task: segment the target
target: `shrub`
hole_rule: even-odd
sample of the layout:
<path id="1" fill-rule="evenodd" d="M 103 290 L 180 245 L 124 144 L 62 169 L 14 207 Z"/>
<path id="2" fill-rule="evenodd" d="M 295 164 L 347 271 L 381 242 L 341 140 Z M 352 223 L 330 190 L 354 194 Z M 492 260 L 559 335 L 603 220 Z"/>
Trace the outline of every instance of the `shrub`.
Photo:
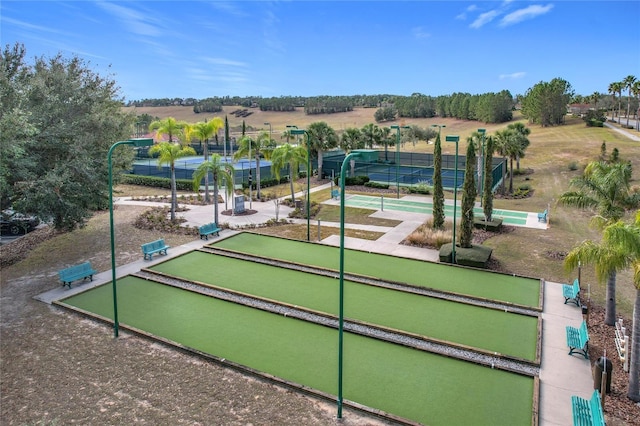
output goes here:
<path id="1" fill-rule="evenodd" d="M 574 171 L 578 170 L 578 163 L 575 161 L 571 161 L 568 166 L 568 168 L 570 171 Z"/>
<path id="2" fill-rule="evenodd" d="M 369 181 L 364 183 L 364 186 L 367 187 L 381 189 L 388 189 L 390 185 L 386 184 L 377 182 Z"/>
<path id="3" fill-rule="evenodd" d="M 358 176 L 348 177 L 345 178 L 345 186 L 350 186 L 365 185 L 370 180 L 368 176 L 362 175 Z M 334 182 L 337 186 L 340 186 L 340 179 L 339 177 L 335 177 Z"/>
<path id="4" fill-rule="evenodd" d="M 168 178 L 149 176 L 144 175 L 122 174 L 120 182 L 126 184 L 145 186 L 170 189 L 171 187 L 171 180 Z M 193 183 L 191 180 L 183 179 L 176 179 L 176 189 L 182 191 L 193 191 Z"/>

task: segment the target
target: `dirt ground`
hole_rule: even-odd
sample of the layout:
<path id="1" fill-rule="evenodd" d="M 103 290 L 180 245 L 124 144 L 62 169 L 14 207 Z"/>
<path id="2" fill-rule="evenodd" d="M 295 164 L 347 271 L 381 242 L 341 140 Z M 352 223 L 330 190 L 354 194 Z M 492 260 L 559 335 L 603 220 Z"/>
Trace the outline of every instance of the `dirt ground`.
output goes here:
<path id="1" fill-rule="evenodd" d="M 32 298 L 58 285 L 57 270 L 88 258 L 99 272 L 110 268 L 110 252 L 107 214 L 97 214 L 85 228 L 74 232 L 73 240 L 67 234 L 48 239 L 46 230 L 29 234 L 21 244 L 34 248 L 27 259 L 12 266 L 3 266 L 0 276 L 0 423 L 4 425 L 112 425 L 135 424 L 162 425 L 385 425 L 390 424 L 345 408 L 342 421 L 336 420 L 336 404 L 305 396 L 145 339 L 125 333 L 114 339 L 112 328 L 44 304 Z M 152 240 L 151 232 L 134 229 L 131 225 L 141 209 L 119 206 L 115 213 L 118 265 L 139 258 L 139 244 Z M 176 246 L 191 240 L 190 236 L 166 236 L 167 244 Z M 0 259 L 10 257 L 9 244 L 0 248 Z"/>

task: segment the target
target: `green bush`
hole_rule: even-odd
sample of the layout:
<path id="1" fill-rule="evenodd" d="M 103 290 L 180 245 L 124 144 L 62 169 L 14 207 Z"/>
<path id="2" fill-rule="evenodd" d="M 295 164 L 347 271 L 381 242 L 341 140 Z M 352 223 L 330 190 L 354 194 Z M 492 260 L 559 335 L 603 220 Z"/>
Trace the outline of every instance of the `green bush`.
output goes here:
<path id="1" fill-rule="evenodd" d="M 279 179 L 274 178 L 260 179 L 261 188 L 265 188 L 275 186 L 279 184 L 283 184 L 289 182 L 288 176 L 284 176 Z M 242 189 L 248 189 L 249 187 L 248 182 L 242 182 Z M 252 181 L 252 189 L 255 190 L 257 189 L 257 183 Z"/>
<path id="2" fill-rule="evenodd" d="M 486 269 L 492 253 L 492 248 L 480 245 L 474 245 L 470 248 L 456 247 L 456 264 L 460 265 Z M 451 263 L 452 259 L 452 243 L 447 243 L 440 248 L 439 257 L 440 262 L 445 263 Z"/>
<path id="3" fill-rule="evenodd" d="M 603 127 L 603 121 L 593 118 L 586 122 L 587 127 Z"/>
<path id="4" fill-rule="evenodd" d="M 345 186 L 350 186 L 365 185 L 370 180 L 368 176 L 367 176 L 362 175 L 362 176 L 345 177 Z M 334 183 L 338 186 L 340 186 L 340 179 L 341 178 L 337 177 L 334 179 Z"/>
<path id="5" fill-rule="evenodd" d="M 573 161 L 569 163 L 568 168 L 570 171 L 574 171 L 578 170 L 578 163 L 575 161 Z"/>
<path id="6" fill-rule="evenodd" d="M 388 189 L 390 185 L 386 184 L 377 182 L 369 181 L 364 183 L 364 186 L 367 187 L 381 189 Z"/>
<path id="7" fill-rule="evenodd" d="M 171 189 L 171 180 L 168 178 L 149 176 L 143 175 L 123 174 L 121 176 L 120 183 L 125 184 L 137 185 L 144 186 Z M 191 180 L 183 179 L 176 179 L 176 189 L 182 191 L 193 191 L 193 183 Z"/>

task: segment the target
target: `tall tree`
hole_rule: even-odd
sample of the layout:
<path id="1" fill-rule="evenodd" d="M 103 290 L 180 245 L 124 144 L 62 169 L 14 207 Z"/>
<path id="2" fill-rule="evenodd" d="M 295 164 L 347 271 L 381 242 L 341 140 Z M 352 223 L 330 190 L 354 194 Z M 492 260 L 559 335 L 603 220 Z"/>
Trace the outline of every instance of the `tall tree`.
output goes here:
<path id="1" fill-rule="evenodd" d="M 632 91 L 634 84 L 636 81 L 636 77 L 632 75 L 628 75 L 623 81 L 624 89 L 625 87 L 628 91 L 627 108 L 627 124 L 626 122 L 627 127 L 629 126 L 630 106 Z"/>
<path id="2" fill-rule="evenodd" d="M 234 156 L 236 160 L 240 159 L 245 156 L 251 156 L 255 159 L 256 175 L 256 182 L 257 198 L 261 200 L 260 165 L 260 159 L 263 155 L 265 159 L 269 159 L 271 153 L 275 146 L 270 139 L 268 132 L 261 132 L 255 140 L 249 136 L 245 136 L 240 139 L 238 149 Z"/>
<path id="3" fill-rule="evenodd" d="M 372 123 L 369 123 L 363 126 L 361 130 L 363 138 L 367 147 L 372 148 L 380 143 L 381 137 L 380 128 L 376 125 Z"/>
<path id="4" fill-rule="evenodd" d="M 271 168 L 272 172 L 279 181 L 280 177 L 280 172 L 283 168 L 288 167 L 289 173 L 289 179 L 291 194 L 291 202 L 295 201 L 294 180 L 298 179 L 300 164 L 306 164 L 307 158 L 307 152 L 306 148 L 300 145 L 293 146 L 293 145 L 286 143 L 275 148 L 271 154 Z"/>
<path id="5" fill-rule="evenodd" d="M 7 45 L 0 56 L 0 160 L 0 196 L 4 208 L 10 203 L 16 211 L 35 215 L 59 229 L 71 229 L 84 223 L 94 210 L 107 208 L 109 191 L 108 180 L 107 153 L 114 142 L 128 139 L 133 132 L 134 115 L 122 112 L 118 86 L 114 81 L 94 73 L 86 62 L 76 57 L 66 58 L 61 55 L 36 58 L 30 64 L 24 60 L 26 53 L 24 46 L 18 43 L 13 46 Z M 121 171 L 129 167 L 133 158 L 133 150 L 129 147 L 121 147 L 113 152 L 113 169 L 116 180 Z"/>
<path id="6" fill-rule="evenodd" d="M 521 148 L 517 150 L 518 152 L 516 158 L 516 164 L 517 170 L 520 170 L 520 158 L 524 156 L 526 150 L 530 144 L 528 137 L 532 131 L 521 122 L 516 122 L 508 125 L 507 128 L 513 130 L 515 134 L 515 141 Z"/>
<path id="7" fill-rule="evenodd" d="M 476 159 L 476 148 L 473 139 L 469 139 L 468 142 L 465 163 L 465 176 L 463 186 L 463 191 L 461 203 L 461 220 L 459 241 L 462 248 L 471 248 L 472 244 L 474 220 L 474 213 L 475 201 L 477 193 L 475 180 L 474 167 L 474 163 Z"/>
<path id="8" fill-rule="evenodd" d="M 570 183 L 576 190 L 563 193 L 558 200 L 561 204 L 590 210 L 595 214 L 592 218 L 592 224 L 600 229 L 621 219 L 628 209 L 637 208 L 640 203 L 640 194 L 634 193 L 630 190 L 632 171 L 630 164 L 620 162 L 611 164 L 604 162 L 592 162 L 587 165 L 582 176 L 572 179 Z M 606 244 L 599 246 L 594 243 L 581 248 L 578 254 L 590 259 L 601 263 L 595 266 L 603 273 L 608 273 L 606 292 L 606 323 L 612 326 L 615 320 L 616 307 L 615 303 L 616 281 L 616 273 L 624 253 L 616 253 L 615 249 Z"/>
<path id="9" fill-rule="evenodd" d="M 605 228 L 603 235 L 603 240 L 618 247 L 622 251 L 629 254 L 630 267 L 633 268 L 633 282 L 636 289 L 636 296 L 633 313 L 631 342 L 632 346 L 628 354 L 630 353 L 628 397 L 636 402 L 640 402 L 640 211 L 636 211 L 635 220 L 633 224 L 627 224 L 623 222 L 618 222 Z"/>
<path id="10" fill-rule="evenodd" d="M 435 140 L 434 147 L 433 193 L 433 229 L 438 230 L 444 229 L 445 218 L 444 209 L 444 195 L 442 179 L 442 157 L 440 131 L 438 132 Z"/>
<path id="11" fill-rule="evenodd" d="M 311 152 L 316 154 L 318 162 L 318 174 L 317 179 L 322 181 L 323 152 L 337 147 L 338 143 L 338 136 L 334 129 L 325 122 L 314 122 L 309 125 L 307 129 L 311 146 Z"/>
<path id="12" fill-rule="evenodd" d="M 220 117 L 215 117 L 209 121 L 199 122 L 193 125 L 193 135 L 203 143 L 203 153 L 205 162 L 209 161 L 208 147 L 209 143 L 209 139 L 218 133 L 219 129 L 223 127 L 224 123 Z M 204 174 L 205 196 L 205 201 L 207 204 L 210 200 L 209 193 L 209 185 L 208 174 Z"/>
<path id="13" fill-rule="evenodd" d="M 209 160 L 203 161 L 193 173 L 193 185 L 194 191 L 197 191 L 203 179 L 210 174 L 212 175 L 214 190 L 214 221 L 217 227 L 219 224 L 219 210 L 218 203 L 220 182 L 226 187 L 227 194 L 227 198 L 233 193 L 233 180 L 234 170 L 233 165 L 223 160 L 219 154 L 213 154 Z"/>
<path id="14" fill-rule="evenodd" d="M 360 149 L 364 148 L 364 142 L 362 132 L 359 128 L 347 128 L 342 134 L 340 138 L 340 148 L 344 150 L 347 153 L 355 149 Z M 351 176 L 355 175 L 355 160 L 353 157 L 350 161 Z"/>
<path id="15" fill-rule="evenodd" d="M 546 126 L 562 124 L 566 113 L 566 106 L 573 97 L 574 92 L 570 84 L 566 81 L 560 78 L 556 78 L 548 82 L 541 82 L 535 85 L 527 91 L 521 102 L 523 116 L 529 120 L 529 122 L 539 124 L 544 127 Z"/>
<path id="16" fill-rule="evenodd" d="M 494 152 L 502 156 L 503 160 L 503 164 L 506 164 L 506 161 L 509 154 L 508 146 L 512 131 L 505 128 L 497 131 L 494 140 Z M 504 193 L 505 191 L 506 178 L 504 175 L 502 179 L 501 192 Z"/>
<path id="17" fill-rule="evenodd" d="M 483 203 L 483 212 L 486 221 L 492 221 L 493 199 L 493 164 L 494 140 L 493 136 L 488 136 L 486 140 L 484 170 Z"/>
<path id="18" fill-rule="evenodd" d="M 608 91 L 613 97 L 614 104 L 615 106 L 615 101 L 617 95 L 618 97 L 618 118 L 620 117 L 621 99 L 621 95 L 623 88 L 623 83 L 621 82 L 613 82 L 609 84 Z M 615 109 L 614 107 L 613 114 L 612 113 L 614 119 L 615 117 Z"/>
<path id="19" fill-rule="evenodd" d="M 170 168 L 171 194 L 171 214 L 170 218 L 172 222 L 175 221 L 175 215 L 177 208 L 177 195 L 175 169 L 175 164 L 176 160 L 182 157 L 196 154 L 195 150 L 189 146 L 183 146 L 178 143 L 165 142 L 161 142 L 149 148 L 149 154 L 154 155 L 158 154 L 158 166 L 160 169 L 163 165 L 168 164 Z"/>
<path id="20" fill-rule="evenodd" d="M 175 141 L 174 137 L 177 137 L 180 132 L 182 128 L 184 123 L 178 121 L 173 117 L 168 117 L 163 119 L 154 121 L 149 125 L 149 131 L 156 132 L 156 139 L 161 140 L 161 135 L 167 135 L 169 138 L 169 142 L 171 143 Z"/>

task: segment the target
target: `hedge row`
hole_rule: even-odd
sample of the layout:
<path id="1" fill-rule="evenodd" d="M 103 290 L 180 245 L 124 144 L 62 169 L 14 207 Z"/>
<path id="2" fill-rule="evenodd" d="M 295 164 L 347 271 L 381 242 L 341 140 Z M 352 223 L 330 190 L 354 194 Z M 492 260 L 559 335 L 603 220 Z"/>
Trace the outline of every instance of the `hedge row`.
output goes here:
<path id="1" fill-rule="evenodd" d="M 169 178 L 157 177 L 142 175 L 122 174 L 120 182 L 124 184 L 138 185 L 145 186 L 171 189 L 171 181 Z M 193 191 L 193 181 L 186 179 L 176 179 L 176 189 L 183 191 Z"/>

